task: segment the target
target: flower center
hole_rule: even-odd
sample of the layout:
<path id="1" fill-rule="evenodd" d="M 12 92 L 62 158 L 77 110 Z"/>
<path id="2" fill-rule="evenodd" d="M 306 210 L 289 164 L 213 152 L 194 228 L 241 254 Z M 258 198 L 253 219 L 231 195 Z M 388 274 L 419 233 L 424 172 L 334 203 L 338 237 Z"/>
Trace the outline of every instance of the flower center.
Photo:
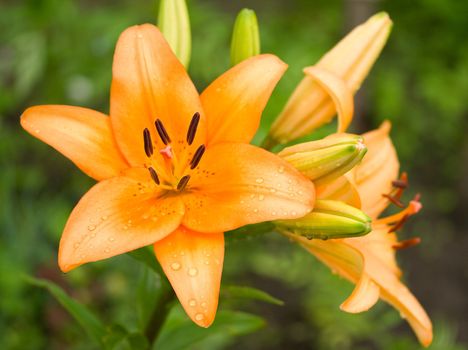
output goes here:
<path id="1" fill-rule="evenodd" d="M 154 122 L 155 128 L 160 140 L 165 146 L 157 152 L 163 158 L 164 167 L 160 167 L 159 163 L 151 162 L 151 166 L 145 165 L 149 172 L 150 176 L 155 184 L 164 189 L 175 191 L 183 191 L 187 186 L 190 180 L 191 176 L 185 173 L 196 168 L 199 164 L 206 149 L 205 145 L 199 145 L 189 162 L 187 159 L 178 159 L 171 144 L 172 140 L 163 123 L 159 118 Z M 200 115 L 197 111 L 192 118 L 188 128 L 185 142 L 190 146 L 194 141 L 200 120 Z M 144 151 L 147 157 L 151 160 L 155 154 L 154 150 L 155 146 L 152 139 L 150 130 L 146 127 L 143 131 L 143 137 Z M 178 166 L 181 170 L 182 176 L 175 175 L 175 170 Z M 182 160 L 185 164 L 179 164 Z"/>

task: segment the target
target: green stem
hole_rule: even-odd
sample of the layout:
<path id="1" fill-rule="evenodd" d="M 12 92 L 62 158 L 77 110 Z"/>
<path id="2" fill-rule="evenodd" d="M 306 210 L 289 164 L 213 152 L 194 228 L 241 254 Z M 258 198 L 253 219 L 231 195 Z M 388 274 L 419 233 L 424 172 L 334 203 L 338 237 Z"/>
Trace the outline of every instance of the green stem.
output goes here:
<path id="1" fill-rule="evenodd" d="M 270 151 L 275 147 L 281 143 L 277 141 L 277 140 L 270 135 L 268 135 L 264 140 L 261 145 L 261 147 L 269 151 Z"/>
<path id="2" fill-rule="evenodd" d="M 153 345 L 172 307 L 173 302 L 176 300 L 176 296 L 172 288 L 169 283 L 163 282 L 161 289 L 161 293 L 155 306 L 152 314 L 145 331 L 145 335 L 148 340 L 149 344 Z"/>

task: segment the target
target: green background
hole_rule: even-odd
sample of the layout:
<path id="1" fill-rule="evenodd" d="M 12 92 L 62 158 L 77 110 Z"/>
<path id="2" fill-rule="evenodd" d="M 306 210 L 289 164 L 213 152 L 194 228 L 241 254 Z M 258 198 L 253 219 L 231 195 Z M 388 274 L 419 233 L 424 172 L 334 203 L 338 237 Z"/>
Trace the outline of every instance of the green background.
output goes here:
<path id="1" fill-rule="evenodd" d="M 377 127 L 385 118 L 393 122 L 392 136 L 399 153 L 403 170 L 408 170 L 411 184 L 408 196 L 421 192 L 424 211 L 404 227 L 401 237 L 421 236 L 423 244 L 398 254 L 408 285 L 425 307 L 435 323 L 435 340 L 431 349 L 464 349 L 468 340 L 468 280 L 468 224 L 466 212 L 468 165 L 467 117 L 468 109 L 468 2 L 457 0 L 401 0 L 367 1 L 315 0 L 223 1 L 194 0 L 189 2 L 192 24 L 193 46 L 190 74 L 200 91 L 229 67 L 229 41 L 235 14 L 243 7 L 256 9 L 261 30 L 262 51 L 275 53 L 289 64 L 289 70 L 278 86 L 267 108 L 257 140 L 261 139 L 302 75 L 301 69 L 316 62 L 350 27 L 374 12 L 387 10 L 395 23 L 388 44 L 357 97 L 357 115 L 351 131 L 360 132 Z M 26 133 L 19 127 L 19 116 L 26 107 L 38 104 L 65 104 L 85 106 L 107 113 L 113 49 L 119 33 L 130 25 L 155 21 L 157 4 L 153 1 L 93 1 L 49 0 L 3 1 L 0 5 L 0 346 L 4 349 L 92 349 L 94 345 L 55 300 L 43 290 L 26 283 L 21 277 L 24 273 L 52 280 L 108 321 L 129 325 L 135 322 L 134 310 L 140 266 L 128 257 L 123 256 L 84 266 L 66 275 L 57 270 L 56 255 L 62 228 L 74 204 L 93 183 L 62 156 Z M 267 323 L 254 334 L 236 337 L 236 329 L 222 329 L 187 347 L 197 349 L 414 349 L 419 347 L 409 327 L 394 310 L 382 302 L 366 314 L 350 315 L 339 311 L 338 306 L 352 290 L 352 286 L 330 272 L 305 251 L 275 235 L 228 241 L 223 283 L 253 286 L 284 300 L 284 306 L 241 300 L 222 294 L 220 310 L 243 310 L 262 316 Z"/>

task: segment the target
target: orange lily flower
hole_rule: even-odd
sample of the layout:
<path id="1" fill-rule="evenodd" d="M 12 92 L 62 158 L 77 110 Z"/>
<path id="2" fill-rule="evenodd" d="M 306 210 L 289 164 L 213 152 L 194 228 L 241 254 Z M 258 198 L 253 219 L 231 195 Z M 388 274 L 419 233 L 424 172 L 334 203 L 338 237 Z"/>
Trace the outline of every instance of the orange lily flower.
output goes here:
<path id="1" fill-rule="evenodd" d="M 31 134 L 52 146 L 71 160 L 84 172 L 99 182 L 86 193 L 73 210 L 64 229 L 59 248 L 59 266 L 65 272 L 85 263 L 104 259 L 152 244 L 157 257 L 187 314 L 198 325 L 208 327 L 214 319 L 217 307 L 224 252 L 224 232 L 249 224 L 278 219 L 291 219 L 303 216 L 312 209 L 315 197 L 313 184 L 289 164 L 273 154 L 248 144 L 257 130 L 261 114 L 274 87 L 287 66 L 274 55 L 261 55 L 242 62 L 219 77 L 199 96 L 187 73 L 155 26 L 146 24 L 129 28 L 122 33 L 117 44 L 114 58 L 109 117 L 93 110 L 69 106 L 37 106 L 27 109 L 21 117 L 21 125 Z"/>
<path id="2" fill-rule="evenodd" d="M 391 30 L 392 22 L 387 13 L 382 12 L 371 17 L 364 23 L 356 27 L 314 65 L 304 68 L 305 76 L 293 92 L 281 113 L 272 125 L 267 144 L 285 143 L 308 134 L 315 129 L 331 121 L 334 115 L 338 114 L 338 132 L 345 132 L 351 122 L 354 110 L 353 97 L 359 88 L 378 57 L 386 42 Z"/>
<path id="3" fill-rule="evenodd" d="M 396 152 L 389 136 L 390 123 L 386 122 L 379 128 L 363 135 L 368 151 L 361 164 L 354 169 L 354 179 L 349 182 L 355 185 L 360 196 L 363 211 L 373 219 L 373 230 L 368 235 L 361 237 L 327 240 L 309 240 L 289 233 L 287 236 L 297 241 L 305 248 L 333 270 L 356 285 L 355 290 L 341 306 L 342 311 L 354 313 L 366 311 L 378 301 L 379 297 L 395 307 L 410 324 L 422 345 L 427 346 L 432 342 L 432 324 L 425 311 L 415 297 L 400 280 L 402 274 L 396 262 L 395 253 L 397 249 L 405 248 L 420 242 L 419 237 L 399 242 L 395 233 L 409 216 L 416 214 L 423 207 L 417 197 L 403 210 L 399 213 L 388 217 L 378 218 L 391 201 L 402 207 L 399 197 L 406 184 L 406 175 L 400 180 L 392 181 L 398 177 L 399 164 Z M 349 192 L 342 197 L 347 198 Z"/>

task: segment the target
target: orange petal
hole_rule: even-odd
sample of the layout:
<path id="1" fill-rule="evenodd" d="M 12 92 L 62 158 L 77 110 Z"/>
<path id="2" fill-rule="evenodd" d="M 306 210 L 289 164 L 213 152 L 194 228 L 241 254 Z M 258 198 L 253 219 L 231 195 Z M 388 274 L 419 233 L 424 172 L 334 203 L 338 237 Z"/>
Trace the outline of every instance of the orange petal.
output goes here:
<path id="1" fill-rule="evenodd" d="M 374 255 L 369 253 L 367 249 L 361 249 L 365 257 L 365 270 L 374 281 L 380 286 L 381 292 L 381 298 L 386 301 L 398 310 L 403 317 L 407 320 L 413 329 L 422 345 L 427 346 L 432 342 L 432 324 L 428 316 L 423 308 L 414 296 L 403 283 L 402 284 L 395 274 Z"/>
<path id="2" fill-rule="evenodd" d="M 341 201 L 346 203 L 357 208 L 361 208 L 361 199 L 356 186 L 352 182 L 346 175 L 344 175 L 329 183 L 324 184 L 316 187 L 317 198 L 321 199 L 325 199 Z"/>
<path id="3" fill-rule="evenodd" d="M 179 225 L 184 212 L 183 204 L 179 198 L 175 197 L 156 198 L 158 194 L 150 182 L 143 182 L 143 176 L 135 177 L 121 176 L 99 182 L 84 195 L 72 212 L 65 227 L 60 243 L 59 256 L 59 265 L 62 271 L 66 272 L 82 264 L 107 258 L 151 244 L 161 239 L 176 229 Z"/>
<path id="4" fill-rule="evenodd" d="M 162 267 L 188 316 L 198 325 L 202 327 L 209 327 L 215 318 L 217 308 L 224 255 L 224 233 L 203 234 L 189 230 L 182 226 L 174 232 L 154 245 L 156 256 Z"/>
<path id="5" fill-rule="evenodd" d="M 221 142 L 234 142 L 249 143 L 257 131 L 262 113 L 275 86 L 286 70 L 288 66 L 274 55 L 266 54 L 250 58 L 238 64 L 226 72 L 213 82 L 201 95 L 202 103 L 207 116 L 208 141 L 210 145 Z"/>
<path id="6" fill-rule="evenodd" d="M 375 219 L 387 207 L 389 202 L 387 198 L 383 197 L 382 194 L 388 194 L 392 189 L 392 181 L 398 178 L 399 164 L 397 155 L 395 149 L 389 136 L 390 126 L 390 122 L 384 122 L 379 128 L 363 135 L 364 141 L 368 149 L 368 151 L 363 160 L 355 169 L 356 184 L 361 197 L 362 205 L 362 210 L 371 217 Z"/>
<path id="7" fill-rule="evenodd" d="M 141 165 L 147 160 L 144 150 L 144 145 L 142 136 L 144 128 L 148 128 L 157 149 L 163 149 L 164 145 L 156 132 L 154 124 L 156 119 L 161 119 L 172 141 L 172 146 L 176 154 L 180 153 L 186 146 L 186 136 L 190 122 L 195 112 L 201 113 L 202 118 L 192 147 L 196 147 L 205 142 L 204 121 L 203 112 L 198 93 L 182 65 L 175 56 L 160 32 L 155 26 L 148 24 L 144 25 L 130 27 L 121 34 L 116 47 L 113 66 L 113 76 L 111 92 L 111 121 L 118 144 L 123 153 L 132 165 Z"/>
<path id="8" fill-rule="evenodd" d="M 322 58 L 315 66 L 330 72 L 343 79 L 353 95 L 357 90 L 373 65 L 384 45 L 390 32 L 392 23 L 387 14 L 381 13 L 373 16 L 363 24 L 357 27 L 328 52 Z M 282 143 L 304 136 L 331 120 L 337 111 L 329 96 L 317 82 L 309 76 L 305 76 L 294 91 L 280 115 L 272 126 L 270 133 L 272 138 Z"/>
<path id="9" fill-rule="evenodd" d="M 313 78 L 327 93 L 331 97 L 338 115 L 338 132 L 345 132 L 347 128 L 352 120 L 354 109 L 353 93 L 344 80 L 330 71 L 315 66 L 304 68 L 304 72 Z"/>
<path id="10" fill-rule="evenodd" d="M 89 109 L 70 106 L 49 105 L 28 108 L 21 117 L 21 126 L 34 136 L 56 149 L 76 164 L 84 173 L 97 180 L 102 180 L 118 175 L 129 166 L 119 151 L 113 137 L 109 119 L 106 115 Z"/>
<path id="11" fill-rule="evenodd" d="M 358 313 L 366 311 L 376 304 L 379 299 L 380 292 L 380 288 L 372 280 L 366 273 L 363 273 L 360 278 L 355 288 L 352 293 L 340 306 L 340 310 L 350 313 Z"/>
<path id="12" fill-rule="evenodd" d="M 313 184 L 288 163 L 271 153 L 259 148 L 246 144 L 236 144 L 219 144 L 207 150 L 201 161 L 200 165 L 192 175 L 189 191 L 184 197 L 186 208 L 183 224 L 191 229 L 203 232 L 225 232 L 249 224 L 278 219 L 291 219 L 301 217 L 312 210 L 315 199 L 314 188 Z"/>

